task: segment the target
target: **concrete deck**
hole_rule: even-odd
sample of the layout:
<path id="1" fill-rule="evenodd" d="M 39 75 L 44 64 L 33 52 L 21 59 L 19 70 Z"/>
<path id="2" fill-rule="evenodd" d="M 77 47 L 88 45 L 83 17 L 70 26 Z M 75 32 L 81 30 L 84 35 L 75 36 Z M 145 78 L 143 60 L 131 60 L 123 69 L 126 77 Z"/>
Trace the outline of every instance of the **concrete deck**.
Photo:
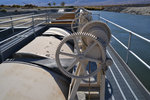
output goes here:
<path id="1" fill-rule="evenodd" d="M 43 35 L 39 36 L 36 38 L 31 42 L 20 50 L 15 54 L 14 58 L 8 60 L 1 64 L 0 65 L 0 100 L 66 100 L 68 93 L 69 89 L 70 79 L 61 74 L 61 72 L 57 70 L 54 71 L 55 67 L 56 69 L 56 64 L 54 59 L 55 57 L 55 53 L 58 45 L 63 37 L 69 33 L 63 29 L 51 28 L 50 29 L 46 31 Z M 71 52 L 70 48 L 66 45 L 65 45 L 63 49 L 64 51 Z M 54 38 L 56 34 L 57 38 Z M 50 61 L 51 57 L 53 60 Z M 56 30 L 58 31 L 60 32 L 56 32 Z M 50 66 L 54 66 L 54 68 L 52 67 Z M 13 61 L 10 60 L 14 59 L 13 60 Z M 68 62 L 67 60 L 66 63 Z M 45 65 L 46 67 L 43 66 Z"/>
<path id="2" fill-rule="evenodd" d="M 69 79 L 58 71 L 58 68 L 55 61 L 55 55 L 56 49 L 62 38 L 69 34 L 65 31 L 60 29 L 59 32 L 55 32 L 56 28 L 53 28 L 48 30 L 40 36 L 36 38 L 31 42 L 16 53 L 28 53 L 36 55 L 40 57 L 30 58 L 15 58 L 9 59 L 2 64 L 0 66 L 0 100 L 17 100 L 19 97 L 19 100 L 53 100 L 64 100 L 67 95 L 68 88 L 69 84 Z M 137 85 L 137 81 L 133 80 L 133 75 L 130 74 L 123 65 L 115 54 L 113 50 L 109 47 L 108 49 L 107 47 L 107 52 L 108 56 L 113 59 L 114 64 L 110 67 L 109 68 L 106 74 L 106 93 L 105 100 L 149 100 L 150 96 L 150 95 L 145 92 Z M 64 51 L 68 52 L 72 52 L 69 46 L 65 45 L 63 49 Z M 66 59 L 68 58 L 62 57 L 64 60 L 64 65 L 70 63 L 70 61 Z M 99 100 L 98 98 L 96 99 L 91 99 L 94 100 Z M 86 96 L 83 93 L 82 96 Z"/>
<path id="3" fill-rule="evenodd" d="M 54 59 L 55 57 L 55 53 L 58 46 L 61 41 L 62 38 L 63 40 L 63 37 L 68 35 L 70 34 L 66 31 L 62 29 L 58 28 L 52 28 L 48 29 L 45 33 L 44 31 L 43 35 L 37 37 L 31 42 L 27 45 L 17 52 L 18 53 L 28 53 L 37 55 L 45 57 L 52 58 Z M 66 45 L 64 45 L 62 50 L 63 50 L 67 52 L 72 52 L 68 46 Z"/>
<path id="4" fill-rule="evenodd" d="M 33 65 L 24 64 L 18 63 L 4 63 L 0 65 L 0 100 L 66 100 L 67 93 L 68 89 L 68 81 L 66 80 L 61 76 L 55 73 L 50 70 L 47 70 L 37 66 Z"/>

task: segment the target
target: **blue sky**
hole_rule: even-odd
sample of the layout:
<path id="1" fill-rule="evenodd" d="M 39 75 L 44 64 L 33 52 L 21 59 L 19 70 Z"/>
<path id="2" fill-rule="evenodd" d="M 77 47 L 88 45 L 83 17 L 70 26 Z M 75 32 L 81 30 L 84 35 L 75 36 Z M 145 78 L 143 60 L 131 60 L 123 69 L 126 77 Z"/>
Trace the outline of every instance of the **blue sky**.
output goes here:
<path id="1" fill-rule="evenodd" d="M 150 0 L 4 0 L 0 0 L 0 4 L 10 4 L 10 5 L 14 4 L 18 4 L 22 5 L 27 4 L 33 4 L 41 6 L 46 6 L 48 3 L 49 2 L 53 3 L 54 2 L 57 4 L 59 4 L 63 1 L 67 4 L 65 5 L 107 5 L 111 4 L 109 5 L 114 4 L 125 4 L 140 3 L 150 3 Z"/>

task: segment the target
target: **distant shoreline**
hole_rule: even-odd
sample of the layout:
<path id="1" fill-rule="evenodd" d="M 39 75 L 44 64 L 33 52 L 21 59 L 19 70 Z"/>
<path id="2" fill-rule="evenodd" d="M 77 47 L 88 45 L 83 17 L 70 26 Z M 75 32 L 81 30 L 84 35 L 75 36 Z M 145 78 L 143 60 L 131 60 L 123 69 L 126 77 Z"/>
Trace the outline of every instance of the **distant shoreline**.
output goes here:
<path id="1" fill-rule="evenodd" d="M 36 14 L 41 13 L 46 13 L 50 12 L 53 13 L 57 12 L 59 8 L 46 8 L 42 7 L 44 8 L 40 7 L 42 8 L 0 8 L 0 17 L 9 16 L 14 15 L 25 14 L 32 13 Z M 69 11 L 74 8 L 66 8 L 65 7 L 66 11 Z M 1 11 L 4 10 L 6 11 Z"/>
<path id="2" fill-rule="evenodd" d="M 150 15 L 150 6 L 146 6 L 148 7 L 108 7 L 103 9 L 103 11 L 117 12 L 122 13 L 126 13 L 138 15 Z"/>
<path id="3" fill-rule="evenodd" d="M 150 4 L 131 4 L 127 5 L 112 5 L 98 6 L 86 6 L 83 8 L 89 9 L 87 10 L 91 10 L 106 11 L 113 12 L 126 13 L 138 15 L 150 15 Z"/>
<path id="4" fill-rule="evenodd" d="M 126 5 L 128 6 L 124 5 L 120 5 L 104 6 L 85 6 L 83 7 L 89 10 L 93 10 L 104 11 L 115 12 L 122 13 L 126 13 L 138 15 L 149 15 L 150 17 L 150 4 L 148 5 L 141 6 L 137 5 Z M 53 10 L 51 9 L 57 9 L 55 8 L 41 8 L 43 7 L 39 8 L 40 7 L 36 8 L 32 8 L 28 9 L 22 8 L 4 8 L 0 7 L 0 17 L 14 15 L 20 14 L 33 13 L 43 13 L 49 11 L 47 10 L 52 10 L 53 13 L 53 11 L 56 12 Z M 7 12 L 2 12 L 3 9 L 7 10 L 5 11 Z M 71 7 L 74 8 L 79 8 L 77 7 Z"/>

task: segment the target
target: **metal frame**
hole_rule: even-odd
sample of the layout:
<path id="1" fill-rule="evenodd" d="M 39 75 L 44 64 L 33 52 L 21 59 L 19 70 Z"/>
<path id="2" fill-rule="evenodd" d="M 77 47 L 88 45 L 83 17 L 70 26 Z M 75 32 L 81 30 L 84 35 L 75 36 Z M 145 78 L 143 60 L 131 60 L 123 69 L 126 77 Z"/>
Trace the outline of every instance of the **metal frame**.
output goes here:
<path id="1" fill-rule="evenodd" d="M 94 84 L 89 81 L 89 83 L 81 83 L 82 80 L 80 79 L 76 79 L 72 78 L 69 90 L 68 99 L 69 100 L 74 100 L 75 97 L 77 93 L 78 88 L 81 87 L 94 87 L 99 88 L 99 99 L 101 100 L 105 100 L 105 70 L 103 69 L 105 65 L 98 63 L 97 62 L 97 67 L 99 70 L 99 71 L 96 76 L 97 76 L 97 80 L 96 85 L 94 82 Z M 84 71 L 82 70 L 80 69 L 82 69 L 81 66 L 84 67 L 86 66 L 84 65 L 79 65 L 77 68 L 76 74 L 77 74 L 81 75 L 85 73 L 85 69 Z M 78 13 L 77 12 L 76 17 L 80 16 L 80 13 Z M 81 9 L 76 10 L 78 11 Z M 81 48 L 83 49 L 86 47 Z M 89 79 L 90 81 L 91 76 Z"/>
<path id="2" fill-rule="evenodd" d="M 2 17 L 0 17 L 0 19 L 9 19 L 17 17 L 24 17 L 25 16 L 34 15 L 34 13 L 26 13 L 28 14 L 24 14 L 14 15 Z"/>
<path id="3" fill-rule="evenodd" d="M 52 21 L 56 21 L 56 19 L 52 19 L 51 16 L 52 14 L 53 16 L 53 12 L 51 15 L 48 11 L 48 13 L 35 14 L 33 13 L 25 14 L 17 15 L 2 17 L 0 17 L 0 20 L 3 19 L 11 19 L 9 20 L 0 21 L 0 29 L 1 28 L 3 29 L 1 30 L 0 30 L 0 34 L 3 33 L 4 35 L 4 32 L 10 29 L 12 30 L 12 33 L 15 33 L 15 28 L 24 28 L 26 29 L 21 32 L 16 34 L 4 40 L 0 41 L 0 58 L 3 62 L 4 58 L 3 60 L 3 51 L 4 53 L 7 49 L 11 48 L 14 44 L 16 44 L 22 40 L 33 34 L 34 34 L 35 38 L 36 36 L 36 32 L 35 34 L 36 28 L 37 27 L 41 25 L 46 24 L 46 25 Z M 71 14 L 76 12 L 61 12 L 59 13 L 59 11 L 57 14 Z M 25 33 L 31 30 L 33 30 L 33 33 L 31 34 L 27 34 Z M 8 25 L 6 25 L 10 27 L 2 27 L 1 26 L 5 24 L 9 24 Z M 23 22 L 24 19 L 28 19 L 28 21 Z M 12 44 L 11 42 L 9 45 L 9 41 L 13 41 L 14 43 Z M 17 21 L 20 21 L 23 21 L 20 23 L 17 23 Z M 24 25 L 28 25 L 25 27 L 20 27 Z M 17 17 L 19 18 L 14 18 Z M 41 19 L 42 17 L 42 21 Z M 10 24 L 11 26 L 9 26 Z"/>
<path id="4" fill-rule="evenodd" d="M 13 19 L 13 17 L 8 17 L 12 20 L 8 21 L 6 21 L 0 22 L 0 26 L 2 24 L 10 23 L 11 25 L 11 27 L 6 28 L 0 31 L 0 33 L 1 33 L 9 29 L 12 29 L 13 34 L 14 32 L 14 28 L 18 26 L 26 25 L 27 24 L 32 23 L 31 26 L 27 27 L 27 29 L 17 34 L 6 39 L 2 41 L 0 41 L 0 56 L 2 61 L 4 60 L 3 57 L 3 52 L 4 52 L 8 49 L 12 47 L 14 45 L 21 41 L 23 39 L 24 39 L 33 34 L 36 36 L 35 32 L 35 28 L 45 23 L 48 23 L 53 20 L 50 19 L 50 13 L 44 13 L 42 14 L 32 15 L 30 16 L 22 17 L 23 15 L 19 18 Z M 100 17 L 99 18 L 105 21 L 107 22 L 105 23 L 109 23 L 119 28 L 128 32 L 129 34 L 128 42 L 128 46 L 127 46 L 124 44 L 118 39 L 113 35 L 112 34 L 112 38 L 113 38 L 121 45 L 127 50 L 126 59 L 126 64 L 128 63 L 129 53 L 130 53 L 142 63 L 149 69 L 150 69 L 150 65 L 149 65 L 143 60 L 132 51 L 130 50 L 131 46 L 132 35 L 133 35 L 149 43 L 150 43 L 150 40 L 144 37 L 139 35 L 136 33 L 121 26 L 115 23 L 100 16 L 100 14 L 96 14 Z M 105 81 L 105 75 L 106 74 L 102 75 L 103 72 L 102 72 L 98 74 L 99 76 L 97 77 L 101 77 L 101 80 L 98 80 L 98 84 L 100 84 L 100 93 L 103 93 L 101 94 L 100 95 L 101 99 L 100 100 L 104 99 L 104 94 L 103 94 L 105 90 L 101 88 L 104 88 L 105 83 L 104 79 Z M 74 97 L 75 91 L 77 91 L 77 89 L 80 85 L 80 81 L 82 80 L 78 79 L 80 80 L 72 80 L 73 83 L 72 82 L 70 86 L 71 88 L 73 84 L 75 84 L 73 87 L 75 88 L 75 90 L 73 89 L 71 90 L 74 90 L 73 93 L 72 92 L 73 96 L 71 97 Z M 13 22 L 18 21 L 24 19 L 31 19 L 31 23 L 30 21 L 27 21 L 27 22 L 16 25 L 13 24 L 15 23 Z M 41 17 L 39 16 L 44 16 L 42 22 L 41 22 L 37 24 L 35 24 L 36 18 L 37 17 Z M 33 30 L 33 33 L 31 34 L 25 34 L 27 31 L 31 31 L 29 30 Z M 9 44 L 10 39 L 11 40 L 15 41 L 14 42 Z M 74 12 L 72 12 L 66 12 L 64 13 L 61 14 L 72 13 Z M 0 19 L 2 19 L 1 17 Z M 71 95 L 70 93 L 69 95 Z M 19 39 L 20 38 L 22 39 Z M 77 82 L 74 82 L 75 81 Z M 70 97 L 69 98 L 70 100 Z"/>

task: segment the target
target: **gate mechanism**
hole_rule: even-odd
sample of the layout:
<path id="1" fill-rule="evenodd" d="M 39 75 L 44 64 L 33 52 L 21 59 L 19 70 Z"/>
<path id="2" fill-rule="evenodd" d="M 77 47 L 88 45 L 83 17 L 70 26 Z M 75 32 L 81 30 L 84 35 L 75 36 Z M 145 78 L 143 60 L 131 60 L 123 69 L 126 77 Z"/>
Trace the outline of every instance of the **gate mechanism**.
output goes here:
<path id="1" fill-rule="evenodd" d="M 92 20 L 91 14 L 92 15 L 91 13 L 82 8 L 82 9 L 77 10 L 76 14 L 77 13 L 75 16 L 75 19 L 73 20 L 71 24 L 71 28 L 72 32 L 74 32 L 78 31 L 79 32 L 81 28 L 82 27 L 88 22 Z"/>
<path id="2" fill-rule="evenodd" d="M 80 14 L 76 16 L 78 17 L 72 22 L 72 31 L 78 31 L 66 37 L 61 41 L 56 51 L 56 62 L 58 66 L 62 73 L 71 78 L 72 78 L 69 90 L 68 99 L 69 100 L 74 100 L 78 91 L 79 87 L 89 88 L 92 87 L 99 88 L 99 92 L 100 100 L 104 100 L 105 96 L 105 70 L 106 72 L 108 66 L 112 65 L 112 63 L 113 63 L 111 59 L 107 57 L 106 52 L 106 48 L 110 41 L 111 34 L 109 29 L 107 25 L 101 22 L 97 21 L 90 21 L 90 14 L 81 9 Z M 68 65 L 63 66 L 63 62 L 61 60 L 62 57 L 67 59 L 71 59 L 70 64 Z M 86 80 L 88 77 L 90 81 L 92 77 L 94 79 L 96 75 L 96 80 L 95 78 L 96 83 L 92 84 L 89 80 L 88 84 L 87 82 L 82 80 Z M 66 51 L 62 48 L 67 44 L 71 46 L 69 47 L 72 48 L 72 51 Z M 78 28 L 77 30 L 73 29 L 77 27 Z M 76 27 L 73 25 L 77 25 Z"/>
<path id="3" fill-rule="evenodd" d="M 87 78 L 96 75 L 96 74 L 100 69 L 97 68 L 90 73 L 89 74 L 90 71 L 87 72 L 89 73 L 84 74 L 77 74 L 76 71 L 78 67 L 76 66 L 81 66 L 81 70 L 84 72 L 85 72 L 88 66 L 87 66 L 89 62 L 95 62 L 97 64 L 104 64 L 106 59 L 106 57 L 105 50 L 103 45 L 98 38 L 91 34 L 87 33 L 82 33 L 78 32 L 80 33 L 75 33 L 70 35 L 70 36 L 64 38 L 63 40 L 58 47 L 56 53 L 56 61 L 58 65 L 58 66 L 63 73 L 67 76 L 73 78 Z M 74 58 L 72 64 L 67 67 L 66 68 L 62 67 L 62 65 L 60 61 L 60 55 L 63 55 Z M 69 41 L 73 41 L 74 45 L 74 52 L 72 54 L 65 52 L 61 51 L 61 47 Z M 74 69 L 75 72 L 73 73 L 69 71 L 73 69 Z"/>

